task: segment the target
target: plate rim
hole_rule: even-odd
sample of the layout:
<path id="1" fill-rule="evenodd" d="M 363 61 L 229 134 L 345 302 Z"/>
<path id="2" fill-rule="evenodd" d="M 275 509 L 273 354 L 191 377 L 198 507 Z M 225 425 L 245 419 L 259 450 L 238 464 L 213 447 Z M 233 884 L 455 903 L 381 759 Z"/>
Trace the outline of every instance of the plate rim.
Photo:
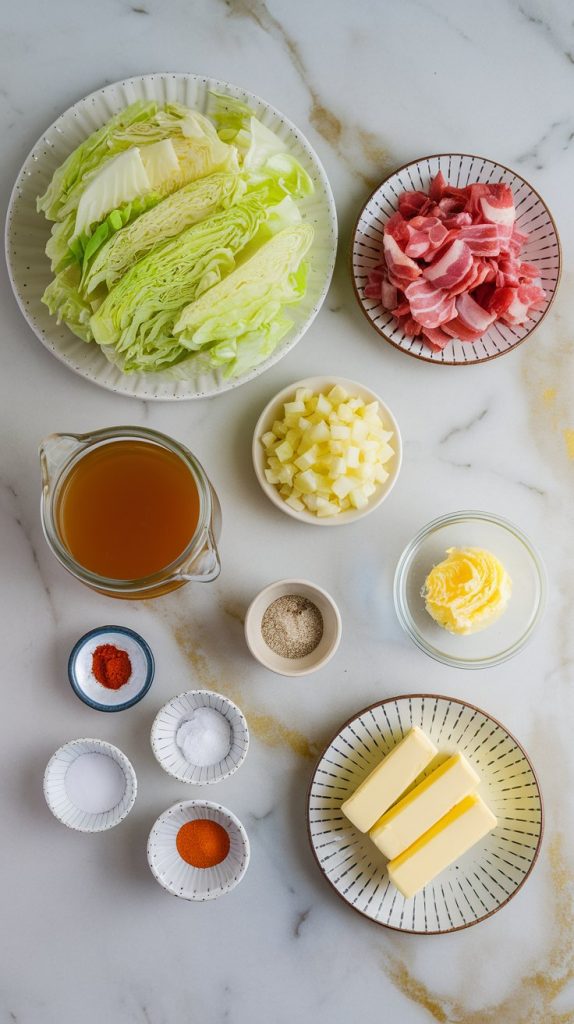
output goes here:
<path id="1" fill-rule="evenodd" d="M 510 730 L 498 719 L 477 705 L 458 697 L 452 697 L 445 694 L 426 692 L 412 692 L 391 697 L 369 704 L 348 718 L 331 737 L 322 750 L 315 763 L 307 791 L 306 812 L 307 835 L 312 854 L 321 874 L 342 902 L 349 908 L 376 926 L 385 928 L 403 935 L 445 935 L 465 930 L 481 923 L 500 911 L 518 894 L 531 874 L 537 862 L 541 850 L 545 829 L 545 812 L 543 795 L 539 779 L 533 764 L 526 750 Z M 520 750 L 531 770 L 537 789 L 540 805 L 540 831 L 533 857 L 526 873 L 512 893 L 496 907 L 475 920 L 443 930 L 425 931 L 401 928 L 375 919 L 349 902 L 333 883 L 324 870 L 317 855 L 312 838 L 309 806 L 313 787 L 318 768 L 329 748 L 345 728 L 367 712 L 390 703 L 421 698 L 425 699 L 442 700 L 462 705 L 485 716 L 505 732 Z"/>
<path id="2" fill-rule="evenodd" d="M 430 365 L 458 367 L 483 364 L 513 352 L 531 337 L 545 319 L 553 304 L 559 289 L 562 277 L 563 259 L 562 245 L 555 218 L 546 201 L 532 184 L 517 171 L 489 157 L 476 154 L 453 151 L 449 153 L 443 152 L 427 154 L 400 165 L 384 177 L 373 190 L 363 204 L 355 221 L 351 236 L 349 252 L 350 273 L 354 294 L 362 313 L 370 325 L 385 341 L 404 354 Z M 524 337 L 508 348 L 471 361 L 459 361 L 452 359 L 433 360 L 426 356 L 411 351 L 394 341 L 380 328 L 374 323 L 366 310 L 356 282 L 354 267 L 354 248 L 361 218 L 373 198 L 386 183 L 397 174 L 426 160 L 439 159 L 449 157 L 460 157 L 486 161 L 513 175 L 524 183 L 542 204 L 548 215 L 556 237 L 558 253 L 558 269 L 555 289 L 546 308 L 537 322 Z"/>
<path id="3" fill-rule="evenodd" d="M 153 71 L 108 82 L 84 95 L 69 105 L 46 127 L 35 141 L 22 162 L 10 191 L 4 222 L 4 254 L 11 290 L 20 312 L 29 328 L 45 350 L 71 371 L 89 383 L 121 396 L 147 401 L 170 402 L 204 400 L 216 397 L 250 382 L 270 369 L 293 349 L 312 325 L 323 306 L 333 279 L 339 243 L 339 228 L 337 210 L 332 187 L 323 163 L 305 133 L 285 114 L 258 94 L 227 80 L 187 71 Z M 98 95 L 135 82 L 174 78 L 214 84 L 215 88 L 230 90 L 229 94 L 240 93 L 248 102 L 253 100 L 281 120 L 290 131 L 301 140 L 310 153 L 325 191 L 329 211 L 328 218 L 333 240 L 325 282 L 318 298 L 318 305 L 302 333 L 279 352 L 275 351 L 265 361 L 265 369 L 259 370 L 260 363 L 241 379 L 227 378 L 217 390 L 206 393 L 161 395 L 153 394 L 142 395 L 122 388 L 123 378 L 131 376 L 121 373 L 119 385 L 94 380 L 92 376 L 86 374 L 53 345 L 29 315 L 15 283 L 9 245 L 11 227 L 14 220 L 14 208 L 19 188 L 27 177 L 26 170 L 50 132 L 60 133 L 59 122 L 81 104 L 86 103 Z M 181 382 L 173 380 L 174 387 Z"/>

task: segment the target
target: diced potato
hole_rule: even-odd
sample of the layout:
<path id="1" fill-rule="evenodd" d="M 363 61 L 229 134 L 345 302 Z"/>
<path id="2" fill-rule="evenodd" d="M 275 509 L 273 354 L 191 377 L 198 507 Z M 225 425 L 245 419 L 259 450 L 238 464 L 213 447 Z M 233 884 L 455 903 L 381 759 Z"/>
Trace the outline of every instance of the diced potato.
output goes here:
<path id="1" fill-rule="evenodd" d="M 312 468 L 316 460 L 318 452 L 316 444 L 311 447 L 303 454 L 295 459 L 294 465 L 300 470 L 303 471 Z"/>
<path id="2" fill-rule="evenodd" d="M 291 492 L 291 486 L 288 484 L 282 484 L 279 489 L 279 493 L 286 498 L 290 496 Z"/>
<path id="3" fill-rule="evenodd" d="M 351 409 L 356 412 L 363 408 L 364 408 L 364 403 L 362 399 L 358 396 L 352 398 L 348 400 L 348 404 Z"/>
<path id="4" fill-rule="evenodd" d="M 332 490 L 337 497 L 342 500 L 347 497 L 356 486 L 356 481 L 349 477 L 341 476 L 332 483 Z"/>
<path id="5" fill-rule="evenodd" d="M 317 517 L 324 517 L 336 515 L 339 513 L 339 505 L 319 497 L 317 500 Z"/>
<path id="6" fill-rule="evenodd" d="M 351 436 L 351 429 L 349 426 L 342 424 L 332 424 L 330 428 L 330 435 L 332 440 L 348 440 Z"/>
<path id="7" fill-rule="evenodd" d="M 284 411 L 285 415 L 295 414 L 299 415 L 301 414 L 305 414 L 306 410 L 305 402 L 296 400 L 294 401 L 284 403 Z"/>
<path id="8" fill-rule="evenodd" d="M 338 407 L 338 412 L 339 418 L 342 422 L 347 423 L 352 423 L 354 419 L 354 413 L 347 403 L 341 403 Z"/>
<path id="9" fill-rule="evenodd" d="M 311 389 L 307 388 L 297 388 L 295 394 L 295 401 L 306 403 L 313 398 L 313 393 Z"/>
<path id="10" fill-rule="evenodd" d="M 296 475 L 294 481 L 299 489 L 303 494 L 307 493 L 308 494 L 316 492 L 317 488 L 317 475 L 311 470 L 307 470 Z"/>
<path id="11" fill-rule="evenodd" d="M 330 438 L 330 433 L 329 428 L 325 422 L 321 421 L 310 428 L 309 433 L 310 438 L 314 442 L 328 441 Z"/>
<path id="12" fill-rule="evenodd" d="M 317 399 L 316 410 L 317 413 L 321 413 L 323 415 L 328 415 L 332 410 L 332 404 L 323 394 L 319 394 Z"/>
<path id="13" fill-rule="evenodd" d="M 284 437 L 288 429 L 282 421 L 276 420 L 272 425 L 272 430 L 276 437 Z"/>
<path id="14" fill-rule="evenodd" d="M 372 482 L 375 477 L 375 466 L 371 463 L 362 463 L 356 471 L 358 478 L 366 482 Z"/>
<path id="15" fill-rule="evenodd" d="M 266 469 L 265 472 L 265 476 L 268 483 L 274 485 L 279 483 L 279 479 L 277 474 L 274 470 Z"/>
<path id="16" fill-rule="evenodd" d="M 286 462 L 291 459 L 294 453 L 291 444 L 285 440 L 275 449 L 275 454 L 281 463 Z"/>
<path id="17" fill-rule="evenodd" d="M 348 398 L 348 395 L 344 388 L 339 385 L 335 385 L 327 394 L 327 397 L 330 401 L 335 406 L 344 401 Z"/>
<path id="18" fill-rule="evenodd" d="M 342 457 L 333 457 L 328 474 L 331 479 L 335 480 L 340 477 L 344 477 L 347 467 L 346 459 Z"/>
<path id="19" fill-rule="evenodd" d="M 379 465 L 375 465 L 375 471 L 374 480 L 379 483 L 384 483 L 390 474 L 385 470 L 383 466 Z"/>
<path id="20" fill-rule="evenodd" d="M 267 449 L 271 448 L 277 440 L 276 435 L 272 431 L 268 431 L 263 434 L 261 439 L 263 446 Z"/>
<path id="21" fill-rule="evenodd" d="M 339 456 L 343 455 L 345 450 L 345 446 L 343 442 L 339 441 L 332 440 L 328 442 L 328 451 L 334 455 Z"/>
<path id="22" fill-rule="evenodd" d="M 379 460 L 383 465 L 390 460 L 394 454 L 393 450 L 387 443 L 383 443 L 379 451 Z"/>
<path id="23" fill-rule="evenodd" d="M 297 427 L 301 432 L 305 432 L 311 425 L 311 421 L 307 418 L 302 416 L 298 420 Z"/>
<path id="24" fill-rule="evenodd" d="M 347 466 L 350 469 L 358 468 L 359 464 L 360 451 L 358 447 L 352 445 L 348 447 L 345 455 Z M 281 458 L 279 454 L 279 448 L 276 451 L 278 457 Z"/>
<path id="25" fill-rule="evenodd" d="M 352 439 L 355 443 L 360 444 L 367 438 L 368 431 L 368 427 L 366 423 L 360 419 L 356 419 L 351 428 L 351 435 Z"/>
<path id="26" fill-rule="evenodd" d="M 379 417 L 379 405 L 378 401 L 374 401 L 365 405 L 364 410 L 365 418 Z"/>
<path id="27" fill-rule="evenodd" d="M 362 509 L 366 507 L 368 503 L 368 498 L 363 488 L 359 487 L 351 491 L 349 496 L 352 505 L 357 509 Z"/>
<path id="28" fill-rule="evenodd" d="M 305 506 L 302 500 L 295 496 L 293 495 L 286 498 L 286 504 L 295 510 L 301 512 L 305 510 Z"/>
<path id="29" fill-rule="evenodd" d="M 278 472 L 278 476 L 280 483 L 285 484 L 291 485 L 295 474 L 295 468 L 293 464 L 285 464 Z"/>

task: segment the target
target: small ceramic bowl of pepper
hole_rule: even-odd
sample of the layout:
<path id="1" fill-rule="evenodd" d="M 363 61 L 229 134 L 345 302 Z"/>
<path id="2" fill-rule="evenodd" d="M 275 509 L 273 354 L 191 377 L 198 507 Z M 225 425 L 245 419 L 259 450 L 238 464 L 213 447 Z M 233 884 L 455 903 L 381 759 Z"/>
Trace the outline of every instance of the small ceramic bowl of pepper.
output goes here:
<path id="1" fill-rule="evenodd" d="M 247 610 L 244 627 L 246 643 L 253 657 L 266 668 L 280 675 L 291 677 L 305 676 L 325 666 L 337 651 L 342 635 L 341 616 L 335 601 L 324 589 L 309 581 L 300 579 L 283 579 L 269 585 L 257 594 Z"/>
<path id="2" fill-rule="evenodd" d="M 161 814 L 152 827 L 148 840 L 147 853 L 149 866 L 158 883 L 169 893 L 183 899 L 198 901 L 212 900 L 228 893 L 241 881 L 248 867 L 250 856 L 250 846 L 246 831 L 237 817 L 221 805 L 207 801 L 194 800 L 177 803 Z"/>
<path id="3" fill-rule="evenodd" d="M 145 640 L 136 632 L 126 627 L 107 625 L 89 631 L 79 639 L 72 649 L 68 663 L 68 677 L 73 690 L 84 703 L 98 711 L 113 712 L 124 710 L 138 703 L 150 689 L 154 677 L 155 665 L 152 652 Z"/>

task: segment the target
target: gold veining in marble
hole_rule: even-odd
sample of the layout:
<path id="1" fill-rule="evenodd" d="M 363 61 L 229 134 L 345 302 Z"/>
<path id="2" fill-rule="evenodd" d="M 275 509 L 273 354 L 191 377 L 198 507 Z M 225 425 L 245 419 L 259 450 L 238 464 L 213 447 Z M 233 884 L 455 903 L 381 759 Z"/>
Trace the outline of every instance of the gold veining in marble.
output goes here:
<path id="1" fill-rule="evenodd" d="M 299 757 L 310 759 L 317 758 L 321 746 L 299 731 L 288 726 L 275 716 L 249 705 L 242 688 L 230 682 L 226 674 L 222 672 L 217 672 L 197 641 L 191 626 L 184 621 L 180 612 L 176 615 L 167 613 L 166 604 L 161 610 L 154 605 L 152 610 L 158 613 L 171 630 L 181 652 L 191 667 L 196 678 L 201 686 L 224 694 L 240 706 L 246 716 L 251 733 L 268 747 L 286 747 Z"/>
<path id="2" fill-rule="evenodd" d="M 565 275 L 551 312 L 532 339 L 525 344 L 522 365 L 522 374 L 529 402 L 531 434 L 547 463 L 562 480 L 571 477 L 571 462 L 574 458 L 574 340 L 568 303 L 568 297 L 574 284 L 574 274 Z"/>
<path id="3" fill-rule="evenodd" d="M 298 43 L 279 20 L 270 12 L 264 0 L 224 0 L 230 16 L 250 19 L 256 23 L 260 29 L 279 42 L 285 49 L 298 76 L 308 92 L 311 101 L 309 120 L 317 132 L 328 142 L 348 168 L 370 188 L 374 188 L 385 174 L 396 165 L 376 134 L 344 122 L 322 99 L 312 83 Z M 355 152 L 363 156 L 363 161 L 359 163 L 354 159 Z"/>
<path id="4" fill-rule="evenodd" d="M 529 973 L 521 977 L 506 996 L 497 1003 L 480 1009 L 467 1009 L 461 1001 L 439 994 L 415 977 L 405 961 L 393 954 L 385 956 L 384 970 L 389 979 L 404 996 L 427 1011 L 431 1019 L 442 1024 L 571 1024 L 574 1020 L 574 1009 L 558 1011 L 552 1005 L 574 979 L 574 888 L 571 872 L 564 853 L 564 839 L 557 833 L 547 845 L 551 893 L 551 904 L 548 910 L 548 919 L 551 923 L 549 944 L 545 952 Z"/>

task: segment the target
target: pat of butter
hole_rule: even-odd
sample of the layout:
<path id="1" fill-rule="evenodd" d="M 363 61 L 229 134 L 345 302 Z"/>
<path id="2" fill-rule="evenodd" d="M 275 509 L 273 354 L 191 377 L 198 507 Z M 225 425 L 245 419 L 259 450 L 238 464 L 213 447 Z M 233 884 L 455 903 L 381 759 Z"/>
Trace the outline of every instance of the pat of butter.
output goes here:
<path id="1" fill-rule="evenodd" d="M 472 794 L 462 800 L 409 847 L 387 865 L 389 878 L 406 899 L 410 899 L 438 875 L 490 832 L 497 824 L 496 817 L 478 795 Z"/>
<path id="2" fill-rule="evenodd" d="M 420 728 L 415 725 L 404 737 L 373 770 L 341 807 L 344 814 L 359 831 L 366 832 L 373 826 L 378 819 L 398 798 L 437 754 L 437 749 Z"/>
<path id="3" fill-rule="evenodd" d="M 370 831 L 371 838 L 380 851 L 391 860 L 396 857 L 441 818 L 456 804 L 475 790 L 480 781 L 479 777 L 462 754 L 458 753 L 449 758 L 381 817 Z"/>

